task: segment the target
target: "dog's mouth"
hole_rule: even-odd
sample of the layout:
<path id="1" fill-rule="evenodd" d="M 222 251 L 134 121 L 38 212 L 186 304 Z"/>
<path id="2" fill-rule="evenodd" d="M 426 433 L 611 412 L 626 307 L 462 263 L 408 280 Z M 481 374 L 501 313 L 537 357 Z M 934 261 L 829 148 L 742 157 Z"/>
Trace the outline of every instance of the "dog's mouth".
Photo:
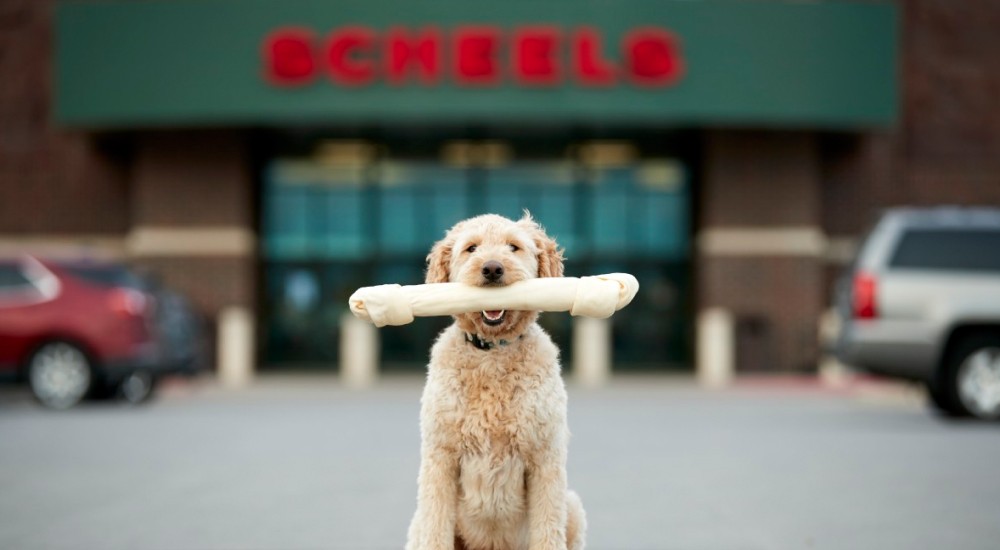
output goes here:
<path id="1" fill-rule="evenodd" d="M 482 319 L 484 323 L 490 326 L 497 326 L 503 323 L 505 318 L 506 310 L 485 310 L 481 312 Z"/>

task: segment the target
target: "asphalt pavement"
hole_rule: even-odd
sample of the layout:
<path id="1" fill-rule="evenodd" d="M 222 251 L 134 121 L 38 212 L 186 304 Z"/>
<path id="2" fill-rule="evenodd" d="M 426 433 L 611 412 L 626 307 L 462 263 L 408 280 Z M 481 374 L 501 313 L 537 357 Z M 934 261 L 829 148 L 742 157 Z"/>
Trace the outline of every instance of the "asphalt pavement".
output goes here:
<path id="1" fill-rule="evenodd" d="M 834 391 L 810 380 L 756 379 L 721 392 L 702 391 L 684 377 L 617 378 L 607 390 L 570 389 L 570 486 L 581 495 L 589 520 L 588 548 L 611 550 L 707 549 L 1000 549 L 1000 424 L 949 421 L 929 412 L 918 392 L 892 385 L 854 384 Z M 225 391 L 209 381 L 171 383 L 149 406 L 129 407 L 111 403 L 92 403 L 70 411 L 44 411 L 17 389 L 0 392 L 0 549 L 145 550 L 228 550 L 401 549 L 415 504 L 420 378 L 390 378 L 371 391 L 350 392 L 329 377 L 266 377 L 246 391 Z"/>

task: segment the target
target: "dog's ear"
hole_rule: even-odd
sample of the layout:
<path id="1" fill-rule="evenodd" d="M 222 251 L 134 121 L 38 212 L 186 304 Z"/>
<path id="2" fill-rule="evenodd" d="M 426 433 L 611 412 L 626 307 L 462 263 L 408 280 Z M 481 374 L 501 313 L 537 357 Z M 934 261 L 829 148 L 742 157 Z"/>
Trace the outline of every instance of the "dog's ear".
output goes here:
<path id="1" fill-rule="evenodd" d="M 531 217 L 530 213 L 526 209 L 523 216 L 517 223 L 528 231 L 531 235 L 537 249 L 538 277 L 562 277 L 564 273 L 564 263 L 563 250 L 559 248 L 557 243 L 545 233 L 544 229 Z"/>
<path id="2" fill-rule="evenodd" d="M 538 257 L 538 277 L 562 277 L 564 273 L 564 263 L 563 250 L 558 248 L 558 244 L 539 229 L 538 236 L 534 239 L 539 250 Z"/>
<path id="3" fill-rule="evenodd" d="M 425 283 L 445 283 L 450 281 L 450 265 L 452 254 L 452 248 L 454 244 L 454 239 L 449 235 L 435 244 L 426 258 L 427 264 Z"/>

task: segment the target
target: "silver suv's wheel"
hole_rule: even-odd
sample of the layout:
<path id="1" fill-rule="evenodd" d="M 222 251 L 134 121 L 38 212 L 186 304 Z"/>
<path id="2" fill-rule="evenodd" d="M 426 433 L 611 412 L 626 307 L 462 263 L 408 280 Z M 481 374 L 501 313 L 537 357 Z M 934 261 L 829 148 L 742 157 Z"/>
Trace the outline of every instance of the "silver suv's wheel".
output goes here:
<path id="1" fill-rule="evenodd" d="M 972 415 L 984 419 L 993 419 L 1000 418 L 1000 347 L 982 347 L 967 355 L 958 367 L 956 382 L 957 395 L 963 407 Z"/>
<path id="2" fill-rule="evenodd" d="M 955 340 L 950 343 L 942 364 L 935 377 L 928 385 L 934 404 L 947 414 L 957 416 L 971 416 L 985 420 L 992 420 L 1000 418 L 1000 333 L 994 330 L 981 330 L 955 336 Z"/>
<path id="3" fill-rule="evenodd" d="M 28 373 L 29 385 L 35 397 L 44 405 L 52 408 L 65 409 L 77 404 L 87 393 L 90 388 L 93 376 L 90 363 L 86 355 L 77 346 L 64 342 L 51 342 L 40 347 L 32 356 L 28 365 Z"/>

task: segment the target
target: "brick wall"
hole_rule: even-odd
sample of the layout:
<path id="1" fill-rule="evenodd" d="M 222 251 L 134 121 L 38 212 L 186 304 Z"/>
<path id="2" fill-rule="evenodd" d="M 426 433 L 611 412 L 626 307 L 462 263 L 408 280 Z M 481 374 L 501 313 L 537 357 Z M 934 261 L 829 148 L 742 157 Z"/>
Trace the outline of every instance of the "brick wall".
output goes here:
<path id="1" fill-rule="evenodd" d="M 216 321 L 221 310 L 230 306 L 245 307 L 252 313 L 255 307 L 257 264 L 255 253 L 253 202 L 253 182 L 244 133 L 236 130 L 145 131 L 134 136 L 135 156 L 131 178 L 131 224 L 127 247 L 132 261 L 157 274 L 166 285 L 185 294 L 205 317 L 210 357 L 215 357 Z"/>
<path id="2" fill-rule="evenodd" d="M 815 363 L 817 319 L 822 309 L 823 270 L 822 257 L 787 242 L 820 225 L 820 193 L 817 140 L 811 132 L 718 130 L 706 132 L 700 212 L 698 272 L 699 308 L 722 307 L 731 311 L 736 321 L 737 369 L 741 371 L 810 369 Z M 705 237 L 720 230 L 728 234 L 730 241 L 751 236 L 749 244 L 737 242 L 723 248 L 706 246 Z"/>
<path id="3" fill-rule="evenodd" d="M 251 208 L 253 190 L 244 134 L 237 131 L 215 130 L 190 130 L 183 131 L 145 132 L 136 137 L 137 152 L 133 180 L 133 223 L 137 225 L 163 226 L 252 226 L 254 222 Z"/>
<path id="4" fill-rule="evenodd" d="M 828 136 L 823 147 L 824 225 L 832 235 L 859 235 L 882 208 L 897 205 L 975 204 L 1000 205 L 1000 49 L 1000 3 L 983 1 L 907 0 L 901 2 L 901 74 L 900 119 L 895 128 L 852 135 Z"/>
<path id="5" fill-rule="evenodd" d="M 122 235 L 128 224 L 127 143 L 82 132 L 59 129 L 53 122 L 52 58 L 53 54 L 52 2 L 44 0 L 1 0 L 0 5 L 0 234 L 57 234 Z"/>
<path id="6" fill-rule="evenodd" d="M 160 273 L 165 283 L 188 294 L 202 311 L 213 316 L 223 307 L 233 305 L 253 307 L 256 293 L 254 242 L 248 249 L 237 240 L 226 238 L 205 248 L 205 242 L 213 233 L 241 231 L 253 238 L 253 181 L 243 133 L 238 131 L 182 131 L 144 132 L 136 136 L 136 157 L 132 178 L 132 235 L 151 230 L 170 239 L 167 247 L 148 240 L 130 239 L 130 252 L 136 261 Z"/>
<path id="7" fill-rule="evenodd" d="M 817 182 L 816 143 L 812 133 L 756 130 L 707 131 L 703 159 L 704 186 L 701 195 L 700 219 L 705 226 L 747 226 L 760 227 L 816 224 L 819 214 L 819 197 L 814 186 Z"/>

